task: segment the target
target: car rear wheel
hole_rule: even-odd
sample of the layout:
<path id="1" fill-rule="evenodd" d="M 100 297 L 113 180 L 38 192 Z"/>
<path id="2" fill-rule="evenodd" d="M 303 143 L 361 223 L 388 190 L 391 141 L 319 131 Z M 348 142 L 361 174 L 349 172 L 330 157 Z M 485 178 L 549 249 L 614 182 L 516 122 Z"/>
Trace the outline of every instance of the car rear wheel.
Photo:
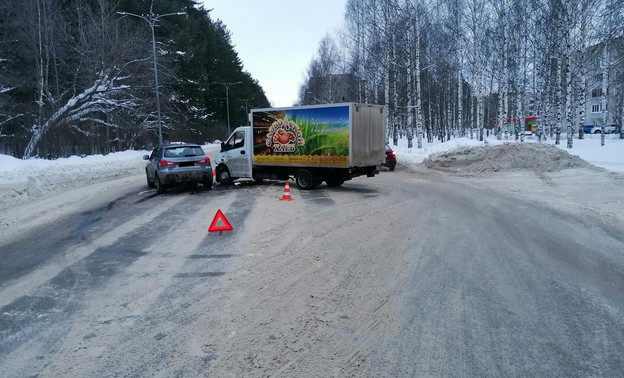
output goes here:
<path id="1" fill-rule="evenodd" d="M 155 183 L 156 189 L 158 194 L 162 194 L 164 193 L 166 189 L 165 185 L 162 184 L 157 174 L 155 178 Z"/>
<path id="2" fill-rule="evenodd" d="M 390 165 L 389 168 L 390 171 L 394 171 L 395 169 L 395 165 Z"/>
<path id="3" fill-rule="evenodd" d="M 156 186 L 155 182 L 150 180 L 149 175 L 148 177 L 146 172 L 147 180 L 147 184 L 148 188 L 152 188 L 152 189 L 156 187 Z"/>

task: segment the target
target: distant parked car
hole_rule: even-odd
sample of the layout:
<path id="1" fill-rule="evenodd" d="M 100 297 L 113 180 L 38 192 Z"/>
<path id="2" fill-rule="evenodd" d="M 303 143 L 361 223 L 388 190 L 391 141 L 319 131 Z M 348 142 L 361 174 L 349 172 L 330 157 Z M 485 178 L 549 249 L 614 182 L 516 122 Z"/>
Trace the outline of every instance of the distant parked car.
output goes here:
<path id="1" fill-rule="evenodd" d="M 618 125 L 616 124 L 608 124 L 604 126 L 605 133 L 609 134 L 616 133 L 619 129 Z"/>
<path id="2" fill-rule="evenodd" d="M 144 155 L 143 159 L 148 161 L 146 167 L 147 186 L 151 188 L 156 188 L 159 194 L 163 193 L 166 189 L 175 185 L 186 185 L 194 189 L 199 182 L 207 189 L 211 189 L 213 184 L 213 173 L 210 158 L 206 156 L 203 150 L 199 145 L 183 143 L 172 143 L 159 146 L 152 151 L 151 155 Z"/>
<path id="3" fill-rule="evenodd" d="M 397 162 L 396 157 L 396 153 L 387 143 L 386 145 L 386 156 L 385 163 L 381 165 L 383 165 L 389 168 L 390 171 L 394 171 Z"/>
<path id="4" fill-rule="evenodd" d="M 597 125 L 584 125 L 583 129 L 585 133 L 595 134 L 599 134 L 603 131 L 602 130 L 601 126 Z M 604 130 L 605 134 L 608 134 L 615 133 L 617 129 L 618 129 L 617 124 L 608 124 L 604 126 Z"/>

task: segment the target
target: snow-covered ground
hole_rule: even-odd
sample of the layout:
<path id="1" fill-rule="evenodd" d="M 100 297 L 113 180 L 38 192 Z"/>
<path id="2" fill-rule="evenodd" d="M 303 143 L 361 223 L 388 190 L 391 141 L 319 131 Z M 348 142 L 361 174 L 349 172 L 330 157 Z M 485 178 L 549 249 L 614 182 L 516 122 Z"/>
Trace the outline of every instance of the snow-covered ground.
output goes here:
<path id="1" fill-rule="evenodd" d="M 606 136 L 605 145 L 601 147 L 600 136 L 596 135 L 585 135 L 585 139 L 582 140 L 574 139 L 572 149 L 567 149 L 566 145 L 567 141 L 562 138 L 558 147 L 572 155 L 577 156 L 595 166 L 603 168 L 613 172 L 624 172 L 624 140 L 620 140 L 618 135 L 610 135 Z M 436 141 L 430 144 L 423 140 L 423 149 L 416 149 L 416 140 L 413 141 L 414 148 L 407 149 L 408 142 L 406 138 L 399 140 L 398 146 L 393 148 L 397 152 L 398 160 L 401 164 L 413 166 L 421 163 L 428 157 L 433 154 L 449 152 L 464 147 L 474 147 L 485 145 L 476 139 L 462 138 L 455 138 L 450 141 L 442 143 Z M 504 140 L 499 140 L 491 137 L 486 139 L 486 144 L 490 146 L 498 145 L 508 143 L 515 143 L 514 139 Z M 535 137 L 525 138 L 525 143 L 539 143 Z M 553 140 L 542 142 L 544 144 L 555 145 Z"/>
<path id="2" fill-rule="evenodd" d="M 65 187 L 64 182 L 70 181 L 73 187 L 97 181 L 103 178 L 123 176 L 125 170 L 145 167 L 145 163 L 141 158 L 150 151 L 126 151 L 104 155 L 93 155 L 82 158 L 75 156 L 55 160 L 33 159 L 23 160 L 0 154 L 0 188 L 21 183 L 29 183 L 33 185 L 44 184 L 51 187 Z M 608 135 L 604 147 L 600 142 L 600 136 L 586 135 L 584 140 L 575 139 L 572 149 L 566 149 L 566 140 L 562 139 L 558 147 L 596 166 L 615 172 L 624 172 L 624 140 L 619 140 L 617 135 Z M 400 139 L 398 145 L 392 147 L 397 152 L 399 164 L 415 167 L 433 154 L 449 152 L 465 147 L 477 147 L 485 144 L 475 139 L 463 138 L 454 138 L 450 141 L 428 143 L 423 139 L 423 149 L 416 148 L 416 140 L 413 141 L 413 148 L 408 148 L 408 139 Z M 491 137 L 486 139 L 485 145 L 491 146 L 516 142 L 512 140 L 499 140 Z M 218 150 L 218 145 L 210 144 L 203 146 L 209 156 L 214 156 Z M 0 210 L 13 201 L 5 201 L 6 193 L 4 193 Z M 525 138 L 525 143 L 539 143 L 534 137 Z M 548 140 L 542 144 L 554 145 L 554 140 Z M 49 189 L 37 188 L 40 192 L 45 193 Z M 9 197 L 13 197 L 9 192 Z"/>
<path id="3" fill-rule="evenodd" d="M 0 245 L 3 238 L 1 234 L 7 235 L 39 224 L 44 224 L 64 214 L 79 211 L 86 211 L 85 204 L 94 207 L 110 201 L 127 192 L 130 185 L 137 187 L 145 182 L 144 173 L 145 161 L 141 158 L 149 151 L 124 151 L 103 156 L 71 157 L 51 161 L 39 159 L 22 160 L 0 154 Z M 552 176 L 563 184 L 568 181 L 578 190 L 593 190 L 592 198 L 607 198 L 616 201 L 618 197 L 611 198 L 614 191 L 621 192 L 618 187 L 624 171 L 624 140 L 620 140 L 616 134 L 607 136 L 605 146 L 601 146 L 599 136 L 587 135 L 585 140 L 574 139 L 574 147 L 568 151 L 564 138 L 558 147 L 563 150 L 607 171 L 597 173 L 590 170 L 574 170 L 567 173 L 557 173 Z M 429 157 L 460 150 L 464 147 L 495 146 L 514 143 L 512 139 L 499 141 L 494 138 L 487 138 L 485 143 L 470 138 L 455 138 L 447 142 L 423 143 L 423 149 L 416 148 L 416 139 L 413 148 L 407 148 L 407 140 L 401 139 L 395 148 L 399 164 L 421 172 L 427 169 L 422 163 Z M 499 176 L 476 179 L 477 185 L 494 179 L 496 188 L 517 187 L 518 181 L 530 184 L 533 193 L 543 192 L 543 183 L 535 180 L 535 175 L 528 175 L 515 168 L 513 162 L 494 170 Z M 217 144 L 204 145 L 205 152 L 213 159 L 219 148 Z M 564 153 L 552 158 L 557 160 L 573 158 Z M 574 182 L 585 181 L 589 189 L 577 187 Z M 535 139 L 527 138 L 524 143 L 539 143 Z M 551 139 L 542 144 L 555 144 Z M 587 206 L 600 206 L 599 202 Z M 578 175 L 587 176 L 583 181 Z M 571 193 L 561 188 L 562 193 Z M 611 212 L 616 214 L 619 208 Z"/>

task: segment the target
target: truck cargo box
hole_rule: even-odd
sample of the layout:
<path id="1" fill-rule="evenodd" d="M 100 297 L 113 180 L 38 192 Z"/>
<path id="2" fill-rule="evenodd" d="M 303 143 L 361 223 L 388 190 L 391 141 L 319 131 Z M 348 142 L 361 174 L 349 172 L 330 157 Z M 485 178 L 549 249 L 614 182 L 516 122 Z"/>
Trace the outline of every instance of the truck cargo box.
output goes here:
<path id="1" fill-rule="evenodd" d="M 251 122 L 253 129 L 253 166 L 288 166 L 330 168 L 348 168 L 381 165 L 385 157 L 385 110 L 383 106 L 352 103 L 336 104 L 281 108 L 255 109 L 251 111 Z"/>

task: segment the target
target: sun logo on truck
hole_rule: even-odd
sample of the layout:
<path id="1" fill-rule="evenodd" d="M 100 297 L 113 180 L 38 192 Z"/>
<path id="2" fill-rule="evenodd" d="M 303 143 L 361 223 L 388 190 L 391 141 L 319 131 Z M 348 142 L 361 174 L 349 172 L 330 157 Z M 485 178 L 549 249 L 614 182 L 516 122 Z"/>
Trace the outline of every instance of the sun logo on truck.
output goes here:
<path id="1" fill-rule="evenodd" d="M 297 146 L 303 146 L 305 143 L 300 127 L 294 122 L 285 117 L 284 119 L 279 119 L 270 126 L 267 134 L 266 145 L 272 148 L 274 152 L 294 152 Z"/>

